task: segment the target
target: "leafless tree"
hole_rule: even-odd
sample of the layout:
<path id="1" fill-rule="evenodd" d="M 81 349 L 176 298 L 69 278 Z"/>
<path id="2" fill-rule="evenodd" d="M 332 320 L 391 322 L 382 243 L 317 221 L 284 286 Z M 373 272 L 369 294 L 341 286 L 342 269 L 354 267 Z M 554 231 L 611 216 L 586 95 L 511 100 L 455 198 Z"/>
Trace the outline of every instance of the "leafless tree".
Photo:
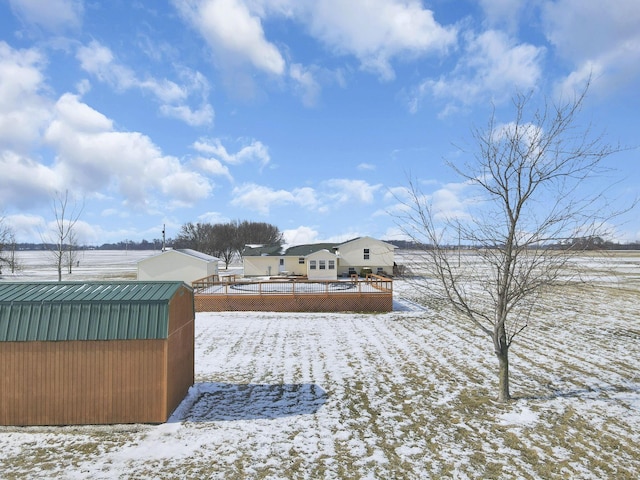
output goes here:
<path id="1" fill-rule="evenodd" d="M 58 274 L 58 281 L 62 281 L 62 273 L 65 257 L 68 253 L 70 247 L 76 239 L 75 228 L 84 207 L 84 203 L 70 202 L 68 189 L 64 193 L 56 192 L 53 197 L 51 206 L 55 221 L 50 241 L 43 239 L 43 243 L 51 245 L 51 253 L 54 259 Z"/>
<path id="2" fill-rule="evenodd" d="M 237 249 L 236 247 L 238 231 L 236 223 L 230 222 L 231 223 L 217 224 L 213 225 L 213 235 L 215 247 L 215 255 L 225 263 L 225 267 L 227 270 L 231 262 Z"/>
<path id="3" fill-rule="evenodd" d="M 174 241 L 174 246 L 177 248 L 187 248 L 211 255 L 215 255 L 215 248 L 213 240 L 213 226 L 208 223 L 192 223 L 190 222 L 183 225 L 178 235 Z"/>
<path id="4" fill-rule="evenodd" d="M 0 214 L 0 275 L 2 272 L 2 264 L 10 264 L 9 254 L 6 251 L 7 247 L 11 245 L 12 239 L 15 245 L 15 239 L 11 228 L 5 219 L 4 215 Z"/>
<path id="5" fill-rule="evenodd" d="M 240 255 L 246 245 L 251 244 L 276 245 L 282 245 L 284 241 L 283 234 L 276 226 L 263 222 L 242 221 L 237 223 L 236 251 Z"/>
<path id="6" fill-rule="evenodd" d="M 540 297 L 550 287 L 564 280 L 560 278 L 570 257 L 576 253 L 579 243 L 566 241 L 575 237 L 590 238 L 606 236 L 606 226 L 617 214 L 607 200 L 607 189 L 594 190 L 588 179 L 606 174 L 602 160 L 621 149 L 606 143 L 600 135 L 593 135 L 589 126 L 579 127 L 577 118 L 585 98 L 586 89 L 571 101 L 555 104 L 547 101 L 541 108 L 534 108 L 531 95 L 517 95 L 512 99 L 516 118 L 509 124 L 499 124 L 494 110 L 486 128 L 472 130 L 476 149 L 473 162 L 451 166 L 472 193 L 468 215 L 445 216 L 434 208 L 433 199 L 423 193 L 415 180 L 410 180 L 399 224 L 407 235 L 421 247 L 422 263 L 427 270 L 418 285 L 425 295 L 444 300 L 489 337 L 498 361 L 498 400 L 504 402 L 511 399 L 509 383 L 509 348 L 536 312 Z M 460 243 L 473 248 L 463 256 L 460 251 Z"/>
<path id="7" fill-rule="evenodd" d="M 190 248 L 218 257 L 224 261 L 227 268 L 235 255 L 240 255 L 245 245 L 253 243 L 273 245 L 283 243 L 283 235 L 276 226 L 264 222 L 238 221 L 234 221 L 221 224 L 197 223 L 190 223 L 184 224 L 174 242 L 175 248 Z"/>
<path id="8" fill-rule="evenodd" d="M 78 261 L 79 247 L 76 232 L 72 230 L 69 234 L 67 243 L 66 244 L 66 248 L 65 261 L 67 268 L 67 273 L 72 274 L 73 267 Z"/>

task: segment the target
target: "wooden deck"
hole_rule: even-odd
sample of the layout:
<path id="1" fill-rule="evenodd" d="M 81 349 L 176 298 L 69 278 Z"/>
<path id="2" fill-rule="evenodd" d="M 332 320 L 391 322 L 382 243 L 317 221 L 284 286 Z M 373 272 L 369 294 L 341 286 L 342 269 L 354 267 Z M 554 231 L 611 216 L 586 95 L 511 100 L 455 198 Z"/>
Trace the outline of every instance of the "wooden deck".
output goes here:
<path id="1" fill-rule="evenodd" d="M 196 311 L 289 311 L 312 312 L 345 312 L 349 311 L 368 312 L 386 312 L 392 310 L 393 300 L 393 280 L 377 275 L 370 275 L 362 279 L 356 277 L 345 280 L 308 280 L 287 278 L 264 280 L 256 280 L 219 277 L 215 275 L 193 282 Z"/>

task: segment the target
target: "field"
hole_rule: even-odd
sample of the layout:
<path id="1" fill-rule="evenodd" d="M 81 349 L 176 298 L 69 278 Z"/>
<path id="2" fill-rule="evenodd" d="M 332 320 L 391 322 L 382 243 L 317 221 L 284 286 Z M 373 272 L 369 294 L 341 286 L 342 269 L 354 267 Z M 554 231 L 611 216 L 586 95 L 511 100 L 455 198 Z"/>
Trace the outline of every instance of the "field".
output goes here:
<path id="1" fill-rule="evenodd" d="M 622 253 L 611 256 L 591 256 L 580 259 L 590 272 L 589 282 L 558 287 L 546 299 L 540 314 L 511 348 L 512 402 L 506 405 L 495 403 L 497 362 L 486 337 L 448 310 L 423 307 L 413 302 L 411 286 L 401 280 L 394 283 L 394 312 L 382 314 L 280 314 L 264 312 L 199 313 L 196 318 L 196 384 L 167 424 L 66 427 L 0 427 L 0 477 L 9 479 L 38 478 L 99 479 L 138 478 L 289 479 L 417 479 L 435 478 L 482 479 L 637 479 L 640 472 L 640 255 Z M 111 253 L 111 263 L 94 268 L 109 278 L 135 278 L 135 263 L 132 252 Z M 77 276 L 90 276 L 96 261 L 88 257 L 81 261 Z M 20 279 L 48 278 L 44 271 L 37 275 L 26 267 Z"/>

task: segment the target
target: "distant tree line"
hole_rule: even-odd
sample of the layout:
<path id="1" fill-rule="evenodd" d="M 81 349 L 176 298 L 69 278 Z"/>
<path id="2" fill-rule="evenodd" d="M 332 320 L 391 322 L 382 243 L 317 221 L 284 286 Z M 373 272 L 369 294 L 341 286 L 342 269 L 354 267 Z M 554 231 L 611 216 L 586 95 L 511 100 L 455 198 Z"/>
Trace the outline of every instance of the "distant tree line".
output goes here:
<path id="1" fill-rule="evenodd" d="M 636 241 L 623 243 L 609 241 L 597 236 L 588 236 L 584 237 L 569 238 L 559 242 L 538 246 L 531 246 L 527 248 L 534 249 L 543 248 L 551 250 L 577 250 L 581 251 L 608 250 L 640 250 L 640 242 Z M 422 250 L 431 248 L 432 246 L 413 241 L 401 240 L 387 240 L 387 243 L 392 244 L 401 249 L 410 250 Z M 488 248 L 485 246 L 464 244 L 462 248 L 471 250 L 481 248 Z M 458 248 L 457 243 L 445 246 L 448 248 Z M 495 244 L 496 249 L 502 245 Z"/>

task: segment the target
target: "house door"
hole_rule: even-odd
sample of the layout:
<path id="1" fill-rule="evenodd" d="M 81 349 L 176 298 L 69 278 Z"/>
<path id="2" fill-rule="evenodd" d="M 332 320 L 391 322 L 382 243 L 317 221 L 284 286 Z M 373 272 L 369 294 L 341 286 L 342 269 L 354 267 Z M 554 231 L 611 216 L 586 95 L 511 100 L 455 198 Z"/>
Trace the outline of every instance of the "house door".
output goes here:
<path id="1" fill-rule="evenodd" d="M 280 258 L 279 261 L 279 273 L 283 273 L 285 270 L 285 262 L 284 258 Z"/>

